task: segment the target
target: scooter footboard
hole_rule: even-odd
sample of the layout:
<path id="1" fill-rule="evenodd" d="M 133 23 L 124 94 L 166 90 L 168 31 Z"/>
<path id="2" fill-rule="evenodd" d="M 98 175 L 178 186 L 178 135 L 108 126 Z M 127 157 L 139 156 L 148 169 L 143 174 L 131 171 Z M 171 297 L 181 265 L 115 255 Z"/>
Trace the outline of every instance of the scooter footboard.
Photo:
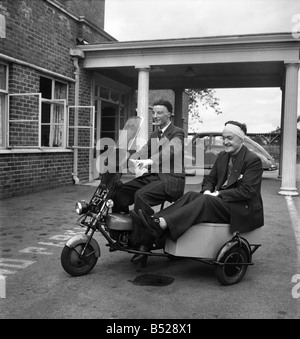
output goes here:
<path id="1" fill-rule="evenodd" d="M 229 231 L 230 224 L 210 223 L 199 223 L 194 225 L 190 228 L 174 242 L 168 237 L 165 244 L 165 252 L 175 256 L 201 258 L 216 258 L 218 252 L 223 245 L 233 237 L 233 234 Z M 257 245 L 261 243 L 261 228 L 258 228 L 250 232 L 240 234 L 241 236 L 247 240 L 250 245 L 253 244 Z"/>

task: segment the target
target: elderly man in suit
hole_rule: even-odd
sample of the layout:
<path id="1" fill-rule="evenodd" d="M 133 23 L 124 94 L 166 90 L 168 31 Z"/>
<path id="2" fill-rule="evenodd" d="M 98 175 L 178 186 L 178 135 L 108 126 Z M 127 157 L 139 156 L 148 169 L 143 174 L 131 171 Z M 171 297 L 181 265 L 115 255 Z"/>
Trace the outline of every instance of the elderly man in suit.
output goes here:
<path id="1" fill-rule="evenodd" d="M 157 239 L 168 231 L 170 238 L 174 241 L 184 233 L 187 229 L 193 225 L 201 222 L 224 223 L 229 223 L 231 232 L 239 231 L 241 233 L 250 231 L 264 225 L 263 204 L 261 194 L 261 185 L 263 169 L 261 159 L 246 147 L 243 143 L 244 138 L 247 132 L 247 125 L 234 121 L 228 121 L 225 125 L 223 132 L 223 142 L 225 150 L 220 152 L 212 169 L 209 175 L 204 178 L 201 193 L 189 192 L 170 206 L 156 214 L 149 216 L 141 210 L 138 211 L 140 217 L 144 224 L 152 233 Z"/>
<path id="2" fill-rule="evenodd" d="M 133 219 L 133 241 L 141 252 L 150 250 L 155 240 L 149 231 L 141 226 L 141 222 L 136 211 L 140 209 L 150 216 L 154 213 L 152 206 L 158 205 L 166 201 L 175 201 L 183 195 L 185 186 L 184 161 L 183 157 L 184 151 L 184 130 L 171 123 L 172 106 L 170 102 L 162 99 L 153 103 L 153 123 L 159 127 L 151 134 L 147 143 L 137 152 L 132 155 L 130 159 L 136 169 L 147 172 L 124 184 L 117 190 L 115 198 L 113 212 L 129 212 Z M 142 254 L 137 254 L 132 258 L 132 262 L 145 264 L 148 257 Z M 134 209 L 129 211 L 129 206 L 134 203 Z"/>

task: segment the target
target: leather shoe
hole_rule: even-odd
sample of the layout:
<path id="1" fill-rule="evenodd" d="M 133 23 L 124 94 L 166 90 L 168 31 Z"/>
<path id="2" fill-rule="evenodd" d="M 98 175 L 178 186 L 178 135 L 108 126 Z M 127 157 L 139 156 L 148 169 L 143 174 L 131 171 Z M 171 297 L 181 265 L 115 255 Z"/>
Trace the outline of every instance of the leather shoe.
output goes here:
<path id="1" fill-rule="evenodd" d="M 165 231 L 165 230 L 162 229 L 159 224 L 159 219 L 152 216 L 150 216 L 146 214 L 140 209 L 138 210 L 138 214 L 143 223 L 149 230 L 153 236 L 157 239 L 162 237 Z"/>
<path id="2" fill-rule="evenodd" d="M 135 264 L 139 264 L 140 263 L 142 268 L 145 268 L 147 264 L 148 255 L 140 253 L 137 253 L 132 257 L 131 262 Z M 151 248 L 145 245 L 140 245 L 138 249 L 139 251 L 144 252 L 149 252 Z"/>

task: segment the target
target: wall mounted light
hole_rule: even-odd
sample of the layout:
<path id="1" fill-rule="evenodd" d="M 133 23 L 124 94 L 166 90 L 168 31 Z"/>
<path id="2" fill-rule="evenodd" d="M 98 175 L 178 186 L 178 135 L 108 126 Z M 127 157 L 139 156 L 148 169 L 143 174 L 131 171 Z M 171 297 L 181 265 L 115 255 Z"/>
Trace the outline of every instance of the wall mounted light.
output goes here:
<path id="1" fill-rule="evenodd" d="M 151 66 L 151 73 L 162 73 L 166 72 L 165 69 L 161 68 L 161 66 Z"/>
<path id="2" fill-rule="evenodd" d="M 191 78 L 196 76 L 196 73 L 194 69 L 190 66 L 186 69 L 185 73 L 185 77 L 187 77 Z"/>

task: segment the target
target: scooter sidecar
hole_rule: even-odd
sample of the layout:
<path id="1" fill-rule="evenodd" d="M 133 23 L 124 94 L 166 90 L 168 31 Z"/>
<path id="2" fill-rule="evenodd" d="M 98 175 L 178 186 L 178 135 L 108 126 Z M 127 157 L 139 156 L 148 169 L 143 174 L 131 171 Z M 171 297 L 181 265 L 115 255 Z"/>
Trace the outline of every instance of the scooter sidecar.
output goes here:
<path id="1" fill-rule="evenodd" d="M 216 278 L 224 285 L 231 285 L 240 282 L 245 274 L 249 265 L 252 265 L 252 255 L 260 245 L 261 239 L 261 227 L 253 231 L 241 234 L 237 232 L 234 234 L 230 234 L 230 224 L 210 223 L 199 223 L 190 228 L 180 237 L 174 242 L 168 237 L 164 245 L 164 254 L 155 252 L 144 253 L 153 256 L 162 256 L 166 255 L 170 258 L 174 257 L 189 258 L 208 264 L 214 265 Z M 127 237 L 125 231 L 130 232 L 132 229 L 132 223 L 129 215 L 113 214 L 108 215 L 107 225 L 110 231 L 118 232 L 123 231 L 123 236 Z"/>
<path id="2" fill-rule="evenodd" d="M 186 257 L 193 258 L 204 263 L 215 265 L 215 274 L 217 279 L 224 285 L 231 285 L 240 282 L 245 274 L 249 265 L 252 265 L 252 255 L 260 245 L 261 241 L 261 228 L 258 228 L 253 231 L 241 234 L 237 233 L 233 235 L 230 233 L 229 224 L 209 223 L 199 223 L 190 228 L 175 242 L 168 238 L 165 244 L 165 252 L 171 256 L 180 257 Z"/>

